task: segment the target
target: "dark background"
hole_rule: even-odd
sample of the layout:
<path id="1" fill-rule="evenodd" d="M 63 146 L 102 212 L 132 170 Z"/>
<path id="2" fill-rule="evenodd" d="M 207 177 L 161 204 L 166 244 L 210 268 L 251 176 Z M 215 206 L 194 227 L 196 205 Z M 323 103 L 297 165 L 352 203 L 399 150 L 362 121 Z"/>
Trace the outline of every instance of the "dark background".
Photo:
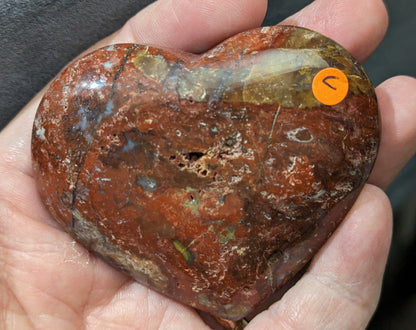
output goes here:
<path id="1" fill-rule="evenodd" d="M 19 1 L 0 0 L 0 129 L 4 127 L 15 115 L 67 62 L 100 39 L 120 28 L 124 22 L 152 0 L 23 0 Z M 380 305 L 368 329 L 416 329 L 416 272 L 413 268 L 416 257 L 416 158 L 413 158 L 389 189 L 388 194 L 394 207 L 394 236 Z M 404 74 L 416 77 L 416 20 L 414 16 L 416 9 L 416 0 L 385 0 L 390 16 L 390 26 L 384 41 L 364 66 L 375 86 L 393 75 Z M 264 25 L 273 25 L 313 1 L 299 0 L 269 0 L 269 7 Z"/>

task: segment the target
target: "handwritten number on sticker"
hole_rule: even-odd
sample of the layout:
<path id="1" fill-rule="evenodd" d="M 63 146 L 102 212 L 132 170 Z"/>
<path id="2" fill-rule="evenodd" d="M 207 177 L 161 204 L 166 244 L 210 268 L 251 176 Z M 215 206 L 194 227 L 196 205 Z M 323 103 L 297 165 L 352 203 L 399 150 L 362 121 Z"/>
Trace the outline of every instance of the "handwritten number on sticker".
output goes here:
<path id="1" fill-rule="evenodd" d="M 328 80 L 335 79 L 339 79 L 338 77 L 334 76 L 328 76 L 323 79 L 323 83 L 329 87 L 330 88 L 334 90 L 336 90 L 336 87 L 335 87 L 331 85 L 330 84 L 328 81 Z"/>
<path id="2" fill-rule="evenodd" d="M 346 76 L 341 70 L 334 68 L 325 68 L 317 73 L 313 80 L 312 85 L 312 90 L 315 97 L 318 101 L 325 105 L 336 105 L 344 100 L 348 92 L 349 87 L 348 80 Z"/>

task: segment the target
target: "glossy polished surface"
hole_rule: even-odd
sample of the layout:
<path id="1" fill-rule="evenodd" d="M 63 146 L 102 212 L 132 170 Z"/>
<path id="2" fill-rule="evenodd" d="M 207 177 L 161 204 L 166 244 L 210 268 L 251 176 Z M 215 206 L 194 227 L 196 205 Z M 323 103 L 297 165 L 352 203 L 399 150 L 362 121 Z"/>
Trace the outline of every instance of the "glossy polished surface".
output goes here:
<path id="1" fill-rule="evenodd" d="M 42 199 L 54 218 L 81 243 L 144 284 L 175 299 L 216 316 L 234 320 L 242 318 L 260 306 L 306 264 L 335 229 L 350 208 L 371 171 L 379 144 L 379 121 L 374 89 L 362 69 L 346 51 L 332 41 L 312 31 L 295 27 L 278 26 L 258 29 L 236 35 L 205 54 L 199 56 L 141 45 L 113 45 L 94 52 L 70 64 L 52 84 L 42 101 L 35 119 L 32 144 L 34 167 Z"/>

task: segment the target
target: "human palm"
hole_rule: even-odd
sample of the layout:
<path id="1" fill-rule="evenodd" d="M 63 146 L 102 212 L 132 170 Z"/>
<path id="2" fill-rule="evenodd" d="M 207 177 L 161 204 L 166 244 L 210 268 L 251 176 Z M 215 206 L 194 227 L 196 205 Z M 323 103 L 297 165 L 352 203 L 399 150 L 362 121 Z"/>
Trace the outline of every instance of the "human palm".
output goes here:
<path id="1" fill-rule="evenodd" d="M 50 216 L 40 201 L 31 169 L 30 145 L 31 127 L 36 109 L 41 97 L 41 93 L 0 133 L 0 328 L 72 329 L 77 328 L 196 329 L 207 327 L 195 311 L 140 285 L 94 256 L 72 240 Z M 377 88 L 383 126 L 380 152 L 370 180 L 347 217 L 333 236 L 315 257 L 303 278 L 278 302 L 252 320 L 246 329 L 309 328 L 362 328 L 367 324 L 377 304 L 391 236 L 391 213 L 389 201 L 380 188 L 385 188 L 416 150 L 416 81 L 408 77 L 396 77 L 385 82 Z M 159 0 L 135 16 L 119 31 L 97 44 L 94 48 L 110 43 L 127 42 L 143 43 L 180 49 L 191 52 L 203 52 L 228 36 L 259 25 L 263 19 L 266 7 L 266 0 L 194 1 Z M 387 26 L 385 7 L 380 0 L 347 0 L 341 1 L 317 0 L 283 23 L 308 27 L 333 38 L 345 47 L 361 62 L 367 58 L 382 39 Z"/>

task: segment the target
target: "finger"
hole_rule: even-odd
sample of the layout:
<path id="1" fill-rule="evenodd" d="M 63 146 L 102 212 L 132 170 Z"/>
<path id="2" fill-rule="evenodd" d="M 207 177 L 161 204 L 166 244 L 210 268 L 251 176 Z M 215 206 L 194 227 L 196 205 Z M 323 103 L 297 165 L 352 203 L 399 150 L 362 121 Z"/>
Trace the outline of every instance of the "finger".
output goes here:
<path id="1" fill-rule="evenodd" d="M 19 112 L 17 116 L 0 132 L 0 174 L 7 173 L 12 170 L 20 172 L 24 174 L 31 175 L 32 171 L 30 153 L 30 145 L 33 121 L 36 109 L 41 99 L 43 92 L 41 91 L 27 104 L 23 110 Z M 11 180 L 11 176 L 5 175 L 5 177 Z M 7 185 L 2 185 L 5 190 Z"/>
<path id="2" fill-rule="evenodd" d="M 362 63 L 373 52 L 381 41 L 387 29 L 388 19 L 386 8 L 382 0 L 342 0 L 338 1 L 328 0 L 316 0 L 308 6 L 282 22 L 284 24 L 290 24 L 305 27 L 321 33 L 336 41 L 349 51 L 356 58 Z"/>
<path id="3" fill-rule="evenodd" d="M 228 37 L 245 30 L 259 26 L 263 20 L 267 9 L 267 0 L 239 0 L 217 1 L 195 0 L 160 0 L 147 7 L 127 22 L 115 39 L 127 42 L 135 42 L 179 49 L 190 52 L 198 53 L 206 50 Z"/>
<path id="4" fill-rule="evenodd" d="M 386 81 L 376 88 L 379 105 L 379 110 L 381 114 L 382 130 L 381 144 L 375 165 L 370 177 L 370 182 L 384 189 L 386 189 L 397 174 L 416 152 L 416 79 L 404 76 L 397 76 Z"/>
<path id="5" fill-rule="evenodd" d="M 108 304 L 102 304 L 101 300 L 99 305 L 88 309 L 87 324 L 91 326 L 95 329 L 116 329 L 121 328 L 120 323 L 126 329 L 190 329 L 207 330 L 209 329 L 194 310 L 177 302 L 173 301 L 158 293 L 134 281 L 130 281 L 123 286 L 113 295 L 111 295 L 112 299 Z M 117 311 L 117 317 L 114 317 L 114 311 Z"/>
<path id="6" fill-rule="evenodd" d="M 392 218 L 390 205 L 386 195 L 377 187 L 370 185 L 366 185 L 358 200 L 336 232 L 315 257 L 306 273 L 299 282 L 286 293 L 281 300 L 273 305 L 266 311 L 260 314 L 250 322 L 250 328 L 255 329 L 319 329 L 324 327 L 330 329 L 363 329 L 369 321 L 376 307 L 381 288 L 382 279 L 386 262 L 391 238 L 392 224 Z"/>

